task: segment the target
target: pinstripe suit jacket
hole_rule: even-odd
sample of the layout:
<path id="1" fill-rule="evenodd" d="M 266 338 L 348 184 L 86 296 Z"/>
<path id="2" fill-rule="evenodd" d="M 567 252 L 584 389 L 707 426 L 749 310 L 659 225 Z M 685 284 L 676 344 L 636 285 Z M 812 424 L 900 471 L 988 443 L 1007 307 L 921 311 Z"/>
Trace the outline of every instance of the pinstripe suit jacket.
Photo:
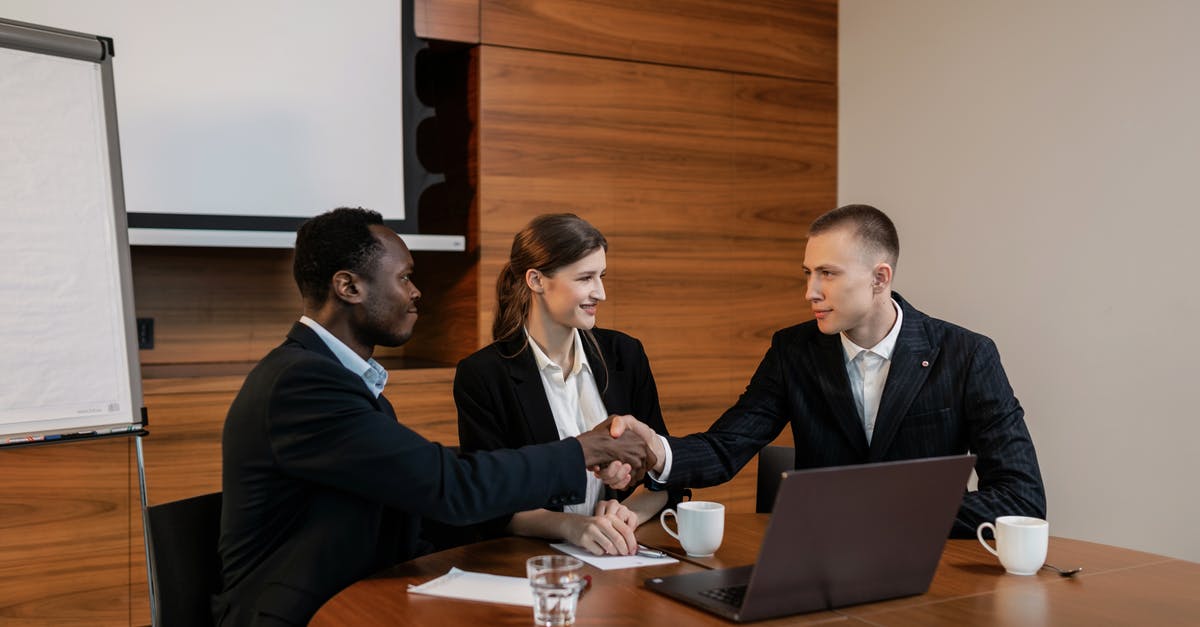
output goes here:
<path id="1" fill-rule="evenodd" d="M 741 398 L 704 433 L 669 439 L 674 461 L 668 483 L 672 486 L 706 487 L 727 481 L 790 423 L 796 451 L 795 468 L 810 468 L 927 457 L 971 452 L 977 455 L 978 491 L 965 494 L 951 535 L 972 536 L 977 525 L 1001 515 L 1045 516 L 1045 494 L 1033 444 L 994 344 L 989 338 L 923 314 L 898 295 L 892 295 L 903 309 L 903 322 L 880 403 L 872 442 L 868 444 L 849 385 L 839 336 L 821 334 L 814 320 L 779 331 Z"/>

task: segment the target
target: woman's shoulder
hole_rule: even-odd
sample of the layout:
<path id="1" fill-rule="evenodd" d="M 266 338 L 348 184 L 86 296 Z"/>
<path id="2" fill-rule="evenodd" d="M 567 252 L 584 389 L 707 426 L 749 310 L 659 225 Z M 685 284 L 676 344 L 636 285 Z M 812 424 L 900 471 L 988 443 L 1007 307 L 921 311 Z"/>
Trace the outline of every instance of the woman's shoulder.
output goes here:
<path id="1" fill-rule="evenodd" d="M 644 352 L 641 341 L 630 335 L 620 331 L 597 327 L 593 327 L 592 333 L 601 349 L 611 353 L 615 353 Z"/>

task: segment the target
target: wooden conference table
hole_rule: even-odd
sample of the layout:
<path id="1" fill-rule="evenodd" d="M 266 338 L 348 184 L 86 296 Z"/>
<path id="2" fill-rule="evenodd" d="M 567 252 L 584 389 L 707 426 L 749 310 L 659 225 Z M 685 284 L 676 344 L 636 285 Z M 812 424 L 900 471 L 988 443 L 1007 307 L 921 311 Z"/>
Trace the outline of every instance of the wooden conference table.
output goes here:
<path id="1" fill-rule="evenodd" d="M 1200 563 L 1071 539 L 1051 537 L 1047 561 L 1063 567 L 1083 566 L 1083 572 L 1067 580 L 1048 570 L 1026 577 L 1005 574 L 999 563 L 974 540 L 949 540 L 929 591 L 921 595 L 753 623 L 757 625 L 800 625 L 835 621 L 844 625 L 905 625 L 922 626 L 955 625 L 1200 625 Z M 526 557 L 555 552 L 546 541 L 512 537 L 456 548 L 415 559 L 348 587 L 323 606 L 310 624 L 315 626 L 432 625 L 531 625 L 533 612 L 527 607 L 462 601 L 407 593 L 407 586 L 432 580 L 454 567 L 469 571 L 523 577 Z M 760 514 L 728 514 L 724 541 L 716 556 L 653 567 L 605 571 L 584 565 L 594 584 L 580 601 L 576 625 L 679 627 L 685 625 L 730 625 L 734 624 L 642 588 L 642 582 L 648 577 L 693 572 L 705 567 L 729 567 L 754 563 L 769 515 Z M 652 521 L 638 530 L 640 542 L 682 555 L 679 544 Z"/>

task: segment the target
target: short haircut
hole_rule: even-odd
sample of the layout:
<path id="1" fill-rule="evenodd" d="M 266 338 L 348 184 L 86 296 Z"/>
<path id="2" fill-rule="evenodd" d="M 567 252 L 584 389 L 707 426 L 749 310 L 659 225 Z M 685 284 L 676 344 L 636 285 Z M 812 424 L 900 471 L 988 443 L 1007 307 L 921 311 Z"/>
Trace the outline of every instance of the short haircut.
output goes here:
<path id="1" fill-rule="evenodd" d="M 346 270 L 369 278 L 384 248 L 371 230 L 370 226 L 384 224 L 379 212 L 360 208 L 341 207 L 309 219 L 300 226 L 297 232 L 294 255 L 293 274 L 302 296 L 307 303 L 324 304 L 328 298 L 332 277 L 339 271 Z"/>
<path id="2" fill-rule="evenodd" d="M 873 206 L 861 204 L 850 204 L 830 211 L 817 218 L 809 228 L 809 237 L 841 228 L 851 228 L 863 244 L 865 252 L 873 256 L 882 255 L 894 269 L 898 261 L 899 251 L 899 239 L 897 231 L 891 219 L 881 211 Z"/>

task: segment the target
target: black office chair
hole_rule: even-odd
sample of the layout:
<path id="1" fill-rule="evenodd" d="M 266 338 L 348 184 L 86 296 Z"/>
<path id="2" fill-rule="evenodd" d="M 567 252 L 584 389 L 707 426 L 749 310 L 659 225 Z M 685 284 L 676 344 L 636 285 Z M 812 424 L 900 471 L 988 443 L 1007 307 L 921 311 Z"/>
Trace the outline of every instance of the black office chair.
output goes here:
<path id="1" fill-rule="evenodd" d="M 148 507 L 149 539 L 156 614 L 153 621 L 154 627 L 212 627 L 211 596 L 219 591 L 221 586 L 221 566 L 218 548 L 222 499 L 222 494 L 218 492 Z"/>
<path id="2" fill-rule="evenodd" d="M 793 447 L 777 446 L 767 446 L 760 451 L 757 474 L 756 513 L 771 513 L 783 472 L 794 469 L 795 457 L 795 451 Z"/>

